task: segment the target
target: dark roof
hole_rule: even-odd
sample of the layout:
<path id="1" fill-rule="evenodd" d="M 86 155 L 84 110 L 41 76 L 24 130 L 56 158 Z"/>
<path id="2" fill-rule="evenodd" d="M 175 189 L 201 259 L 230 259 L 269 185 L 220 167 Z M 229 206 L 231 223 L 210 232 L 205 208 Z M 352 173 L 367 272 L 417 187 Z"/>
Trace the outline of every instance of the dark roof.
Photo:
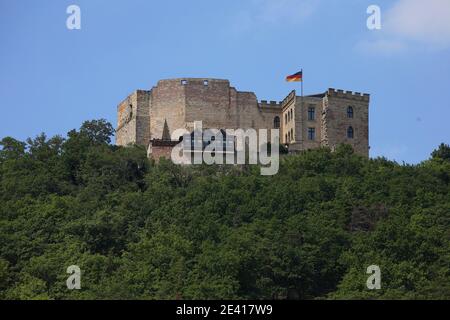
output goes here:
<path id="1" fill-rule="evenodd" d="M 179 142 L 180 141 L 164 140 L 158 139 L 154 139 L 152 140 L 151 141 L 151 145 L 154 146 L 167 146 L 172 147 L 178 144 Z"/>
<path id="2" fill-rule="evenodd" d="M 307 95 L 304 97 L 312 97 L 321 98 L 325 97 L 325 93 L 321 93 L 319 94 Z"/>

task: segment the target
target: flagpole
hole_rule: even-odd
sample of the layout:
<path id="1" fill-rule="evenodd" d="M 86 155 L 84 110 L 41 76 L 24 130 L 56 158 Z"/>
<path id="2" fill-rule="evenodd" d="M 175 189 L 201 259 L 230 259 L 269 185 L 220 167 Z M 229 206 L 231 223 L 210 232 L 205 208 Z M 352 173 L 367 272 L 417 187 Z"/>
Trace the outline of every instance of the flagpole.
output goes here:
<path id="1" fill-rule="evenodd" d="M 301 89 L 302 102 L 303 104 L 303 69 L 301 69 L 302 74 Z"/>
<path id="2" fill-rule="evenodd" d="M 301 82 L 301 109 L 303 112 L 304 108 L 304 102 L 303 95 L 304 97 L 303 86 L 303 67 L 301 70 L 302 75 Z M 302 127 L 302 130 L 299 136 L 301 137 L 299 138 L 303 138 L 305 133 Z M 301 147 L 303 150 L 303 145 L 304 141 L 303 140 L 305 139 L 301 139 Z"/>

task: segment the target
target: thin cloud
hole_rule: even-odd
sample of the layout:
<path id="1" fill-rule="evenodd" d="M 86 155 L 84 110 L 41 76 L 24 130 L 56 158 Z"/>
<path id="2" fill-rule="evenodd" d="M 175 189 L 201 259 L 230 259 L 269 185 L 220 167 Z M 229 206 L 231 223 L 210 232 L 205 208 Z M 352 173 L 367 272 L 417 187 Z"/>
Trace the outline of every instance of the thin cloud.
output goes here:
<path id="1" fill-rule="evenodd" d="M 431 45 L 441 47 L 445 47 L 450 46 L 450 0 L 399 0 L 386 15 L 386 30 L 391 33 L 409 40 L 418 41 Z"/>
<path id="2" fill-rule="evenodd" d="M 388 55 L 395 54 L 403 52 L 407 49 L 406 45 L 401 41 L 397 40 L 377 39 L 379 40 L 366 41 L 368 40 L 359 42 L 356 46 L 357 50 L 370 54 L 374 54 L 379 55 L 377 54 Z"/>
<path id="3" fill-rule="evenodd" d="M 277 26 L 283 24 L 289 24 L 293 25 L 301 23 L 315 12 L 319 4 L 320 0 L 252 0 L 248 8 L 236 14 L 234 24 L 236 31 L 244 31 L 262 27 L 266 27 Z"/>
<path id="4" fill-rule="evenodd" d="M 306 18 L 313 14 L 318 4 L 318 0 L 259 0 L 255 2 L 260 9 L 256 12 L 255 19 L 262 22 L 269 23 L 287 23 L 294 24 L 302 22 Z"/>
<path id="5" fill-rule="evenodd" d="M 403 52 L 410 49 L 420 48 L 422 50 L 442 50 L 450 47 L 450 0 L 398 0 L 387 12 L 382 11 L 382 27 L 381 31 L 371 31 L 373 39 L 363 40 L 355 46 L 356 48 L 368 53 L 381 54 L 394 54 Z"/>

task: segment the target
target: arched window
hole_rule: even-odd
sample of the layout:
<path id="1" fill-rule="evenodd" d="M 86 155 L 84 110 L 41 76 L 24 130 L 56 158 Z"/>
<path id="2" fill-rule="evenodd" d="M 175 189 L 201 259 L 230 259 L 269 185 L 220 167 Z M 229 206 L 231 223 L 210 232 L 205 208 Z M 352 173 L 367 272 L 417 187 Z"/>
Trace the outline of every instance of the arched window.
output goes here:
<path id="1" fill-rule="evenodd" d="M 354 114 L 353 107 L 351 106 L 350 105 L 347 109 L 347 117 L 349 118 L 353 118 Z"/>
<path id="2" fill-rule="evenodd" d="M 285 134 L 285 143 L 289 142 L 288 141 L 288 136 L 289 135 Z"/>
<path id="3" fill-rule="evenodd" d="M 353 127 L 349 126 L 351 127 L 348 127 L 347 132 L 347 138 L 352 139 L 353 139 L 354 135 L 354 132 Z"/>
<path id="4" fill-rule="evenodd" d="M 276 129 L 280 128 L 280 119 L 277 115 L 274 119 L 274 128 Z"/>
<path id="5" fill-rule="evenodd" d="M 288 135 L 288 142 L 292 141 L 291 140 L 291 133 L 289 130 Z"/>
<path id="6" fill-rule="evenodd" d="M 292 127 L 291 130 L 291 139 L 294 140 L 294 135 Z"/>
<path id="7" fill-rule="evenodd" d="M 287 113 L 285 113 L 285 124 L 288 122 Z"/>

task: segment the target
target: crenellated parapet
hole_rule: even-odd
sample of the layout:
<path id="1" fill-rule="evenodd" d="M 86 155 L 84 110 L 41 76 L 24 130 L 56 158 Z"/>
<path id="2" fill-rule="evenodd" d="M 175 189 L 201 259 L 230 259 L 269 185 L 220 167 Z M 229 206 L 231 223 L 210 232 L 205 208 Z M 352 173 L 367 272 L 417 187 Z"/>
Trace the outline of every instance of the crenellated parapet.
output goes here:
<path id="1" fill-rule="evenodd" d="M 330 97 L 335 97 L 349 99 L 349 100 L 366 101 L 368 102 L 370 99 L 370 95 L 365 93 L 356 92 L 350 91 L 346 91 L 339 89 L 329 88 L 326 94 Z"/>
<path id="2" fill-rule="evenodd" d="M 263 109 L 273 108 L 280 109 L 281 107 L 281 102 L 274 101 L 260 100 L 262 101 L 258 102 L 258 106 Z"/>

